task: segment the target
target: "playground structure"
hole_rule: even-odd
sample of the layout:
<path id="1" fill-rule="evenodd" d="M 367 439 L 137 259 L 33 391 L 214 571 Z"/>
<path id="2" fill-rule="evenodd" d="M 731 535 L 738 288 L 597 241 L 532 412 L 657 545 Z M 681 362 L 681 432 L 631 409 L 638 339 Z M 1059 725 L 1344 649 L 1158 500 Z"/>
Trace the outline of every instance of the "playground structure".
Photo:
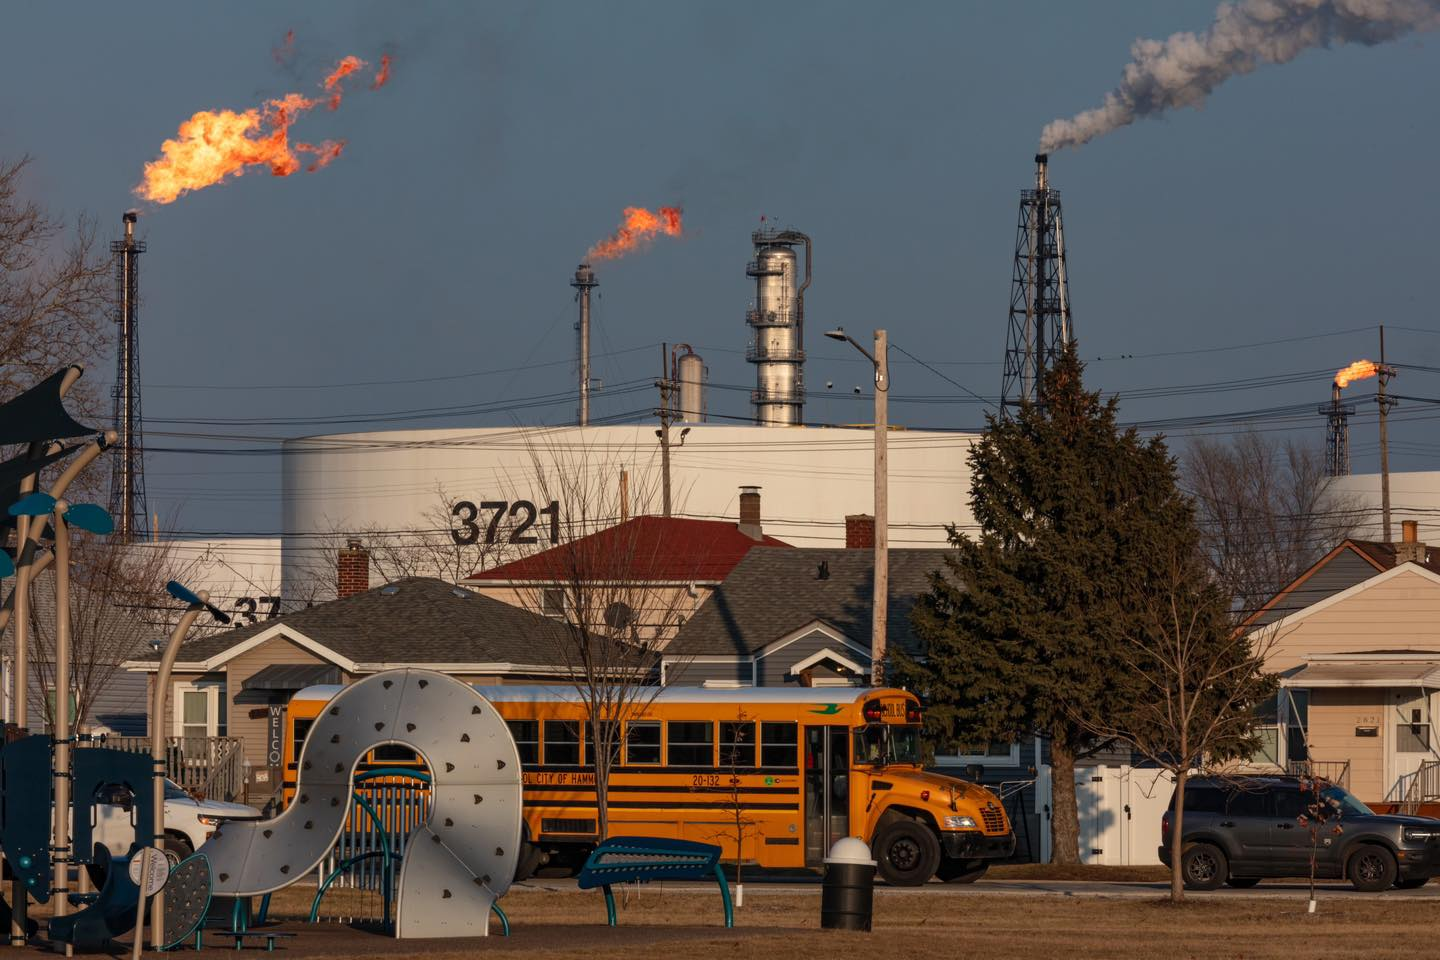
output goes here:
<path id="1" fill-rule="evenodd" d="M 225 823 L 196 854 L 174 867 L 163 896 L 153 896 L 151 946 L 175 947 L 203 924 L 213 895 L 240 898 L 266 894 L 299 881 L 331 854 L 355 803 L 365 811 L 382 840 L 379 854 L 386 897 L 384 919 L 390 921 L 395 864 L 401 864 L 393 930 L 395 937 L 487 936 L 491 909 L 508 925 L 494 901 L 507 890 L 515 871 L 521 832 L 521 779 L 517 749 L 503 720 L 473 688 L 435 672 L 402 669 L 369 677 L 344 690 L 315 725 L 304 749 L 298 801 L 273 821 Z M 96 505 L 67 503 L 62 496 L 78 475 L 116 441 L 115 431 L 67 447 L 55 440 L 94 433 L 65 412 L 62 398 L 83 372 L 73 365 L 0 406 L 0 444 L 23 444 L 26 452 L 0 464 L 0 527 L 15 526 L 15 558 L 0 553 L 0 577 L 15 575 L 14 593 L 0 609 L 0 632 L 13 621 L 15 658 L 10 696 L 15 711 L 0 747 L 0 843 L 14 880 L 9 906 L 0 897 L 0 920 L 9 920 L 11 946 L 24 946 L 38 929 L 27 917 L 29 900 L 55 903 L 46 933 L 63 951 L 107 949 L 144 916 L 141 889 L 130 875 L 131 860 L 164 837 L 165 740 L 159 718 L 166 716 L 170 672 L 185 636 L 204 611 L 223 624 L 230 619 L 199 593 L 171 581 L 168 593 L 188 606 L 169 638 L 154 685 L 150 756 L 114 749 L 72 735 L 69 711 L 58 708 L 50 734 L 29 733 L 29 589 L 38 573 L 55 565 L 55 689 L 70 691 L 70 527 L 104 537 L 115 529 L 109 513 Z M 397 856 L 392 830 L 412 825 L 383 820 L 353 785 L 355 764 L 372 748 L 393 742 L 413 750 L 429 762 L 428 811 Z M 95 806 L 120 785 L 134 797 L 135 842 L 122 858 L 92 840 Z M 105 881 L 98 893 L 70 889 L 72 871 L 103 867 Z M 75 455 L 46 491 L 37 490 L 41 469 Z M 315 905 L 330 882 L 359 861 L 350 856 L 325 878 Z M 248 936 L 241 921 L 227 936 Z M 137 957 L 145 929 L 134 930 Z"/>
<path id="2" fill-rule="evenodd" d="M 390 743 L 407 747 L 426 759 L 431 778 L 429 818 L 411 833 L 401 859 L 394 927 L 395 937 L 487 936 L 492 905 L 508 888 L 515 872 L 521 834 L 521 777 L 518 753 L 505 722 L 488 702 L 470 686 L 445 675 L 424 670 L 405 669 L 368 676 L 338 693 L 309 731 L 301 756 L 295 801 L 272 821 L 225 823 L 202 849 L 212 862 L 215 895 L 242 897 L 268 894 L 289 885 L 314 870 L 332 851 L 350 812 L 355 766 L 370 749 Z"/>

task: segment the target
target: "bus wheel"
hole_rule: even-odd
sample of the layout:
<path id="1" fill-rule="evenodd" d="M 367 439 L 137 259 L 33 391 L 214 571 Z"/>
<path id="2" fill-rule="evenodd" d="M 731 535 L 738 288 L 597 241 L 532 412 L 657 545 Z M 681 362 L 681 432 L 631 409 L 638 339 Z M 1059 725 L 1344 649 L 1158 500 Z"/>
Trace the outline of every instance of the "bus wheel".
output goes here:
<path id="1" fill-rule="evenodd" d="M 518 882 L 530 879 L 548 860 L 546 853 L 543 849 L 532 843 L 522 841 L 514 880 Z"/>
<path id="2" fill-rule="evenodd" d="M 985 860 L 965 860 L 945 858 L 937 868 L 937 876 L 941 881 L 949 883 L 972 883 L 984 876 L 988 869 L 989 861 Z"/>
<path id="3" fill-rule="evenodd" d="M 934 875 L 941 859 L 940 843 L 935 833 L 922 823 L 907 819 L 899 819 L 882 828 L 875 837 L 873 853 L 877 860 L 879 873 L 888 883 L 898 886 L 916 886 L 924 884 Z"/>

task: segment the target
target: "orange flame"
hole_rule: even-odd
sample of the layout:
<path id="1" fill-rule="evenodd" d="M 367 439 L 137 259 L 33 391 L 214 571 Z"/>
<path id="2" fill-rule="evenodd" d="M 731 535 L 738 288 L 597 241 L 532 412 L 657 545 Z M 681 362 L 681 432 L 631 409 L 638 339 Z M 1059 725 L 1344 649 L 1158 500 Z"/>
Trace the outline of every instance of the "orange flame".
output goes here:
<path id="1" fill-rule="evenodd" d="M 1343 388 L 1355 381 L 1375 376 L 1380 372 L 1380 366 L 1374 362 L 1362 359 L 1351 364 L 1337 372 L 1335 379 L 1336 386 Z"/>
<path id="2" fill-rule="evenodd" d="M 342 99 L 343 91 L 341 84 L 343 78 L 360 70 L 367 65 L 365 61 L 353 55 L 342 58 L 334 69 L 325 79 L 323 83 L 324 89 L 330 93 L 328 108 L 333 111 L 339 108 Z"/>
<path id="3" fill-rule="evenodd" d="M 302 161 L 296 154 L 308 154 L 313 159 L 303 168 L 308 172 L 321 170 L 342 154 L 346 140 L 326 140 L 317 144 L 289 141 L 289 128 L 300 115 L 314 108 L 321 102 L 294 92 L 268 101 L 261 107 L 240 111 L 224 109 L 199 111 L 179 126 L 177 137 L 163 141 L 160 157 L 145 164 L 143 179 L 133 192 L 147 200 L 167 205 L 187 192 L 202 189 L 242 175 L 249 166 L 266 165 L 273 176 L 288 176 L 302 169 Z M 330 92 L 329 105 L 332 110 L 340 104 L 342 78 L 366 66 L 365 61 L 349 55 L 340 61 L 322 86 Z M 382 73 L 388 69 L 389 56 L 382 60 Z M 287 46 L 293 35 L 287 33 Z"/>
<path id="4" fill-rule="evenodd" d="M 643 208 L 627 207 L 624 211 L 624 222 L 611 237 L 594 245 L 587 253 L 587 258 L 590 262 L 618 258 L 652 241 L 656 234 L 679 236 L 682 232 L 682 210 L 678 207 L 663 207 L 656 213 Z"/>
<path id="5" fill-rule="evenodd" d="M 372 90 L 379 89 L 387 83 L 389 78 L 391 63 L 391 56 L 388 54 L 383 54 L 380 61 L 380 65 L 371 87 Z"/>

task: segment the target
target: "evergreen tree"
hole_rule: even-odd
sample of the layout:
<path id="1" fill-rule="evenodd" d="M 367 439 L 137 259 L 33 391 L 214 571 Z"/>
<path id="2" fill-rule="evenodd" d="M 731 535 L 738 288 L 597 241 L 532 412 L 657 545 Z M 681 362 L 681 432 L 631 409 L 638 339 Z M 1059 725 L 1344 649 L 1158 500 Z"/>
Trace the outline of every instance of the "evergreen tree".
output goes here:
<path id="1" fill-rule="evenodd" d="M 1175 464 L 1160 438 L 1145 439 L 1116 425 L 1116 402 L 1083 390 L 1082 365 L 1071 346 L 1041 381 L 1038 402 L 1022 404 L 1012 419 L 993 419 L 970 453 L 972 511 L 980 529 L 978 539 L 950 528 L 954 550 L 911 615 L 923 648 L 915 660 L 896 654 L 896 674 L 927 701 L 927 725 L 937 747 L 952 753 L 1039 734 L 1049 741 L 1052 772 L 1052 849 L 1055 863 L 1078 862 L 1078 820 L 1074 784 L 1074 761 L 1101 746 L 1079 717 L 1121 718 L 1146 688 L 1133 666 L 1133 648 L 1126 639 L 1142 628 L 1134 591 L 1166 582 L 1162 574 L 1175 555 L 1193 550 L 1197 537 L 1190 504 L 1177 488 Z"/>

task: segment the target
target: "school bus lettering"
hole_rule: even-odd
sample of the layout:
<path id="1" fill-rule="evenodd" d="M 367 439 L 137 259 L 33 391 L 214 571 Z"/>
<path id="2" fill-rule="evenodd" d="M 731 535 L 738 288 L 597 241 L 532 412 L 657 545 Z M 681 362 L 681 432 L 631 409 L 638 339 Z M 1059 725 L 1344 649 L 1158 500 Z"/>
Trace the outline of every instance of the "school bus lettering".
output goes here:
<path id="1" fill-rule="evenodd" d="M 943 879 L 974 878 L 990 860 L 1008 858 L 1016 843 L 1005 808 L 990 790 L 923 769 L 920 742 L 921 706 L 914 694 L 891 688 L 708 689 L 670 686 L 629 707 L 617 733 L 606 793 L 605 828 L 610 836 L 666 836 L 722 845 L 724 859 L 775 868 L 820 867 L 830 846 L 843 836 L 858 836 L 870 844 L 885 880 L 902 886 L 923 883 L 937 872 Z M 540 864 L 582 864 L 601 831 L 591 729 L 586 706 L 572 687 L 502 685 L 478 687 L 506 721 L 521 759 L 525 834 L 521 880 Z M 341 687 L 318 687 L 298 692 L 285 710 L 285 801 L 293 796 L 296 765 L 309 726 Z M 426 768 L 423 756 L 395 753 L 379 747 L 360 766 Z M 908 872 L 895 865 L 920 864 Z M 735 838 L 737 819 L 746 825 Z"/>

